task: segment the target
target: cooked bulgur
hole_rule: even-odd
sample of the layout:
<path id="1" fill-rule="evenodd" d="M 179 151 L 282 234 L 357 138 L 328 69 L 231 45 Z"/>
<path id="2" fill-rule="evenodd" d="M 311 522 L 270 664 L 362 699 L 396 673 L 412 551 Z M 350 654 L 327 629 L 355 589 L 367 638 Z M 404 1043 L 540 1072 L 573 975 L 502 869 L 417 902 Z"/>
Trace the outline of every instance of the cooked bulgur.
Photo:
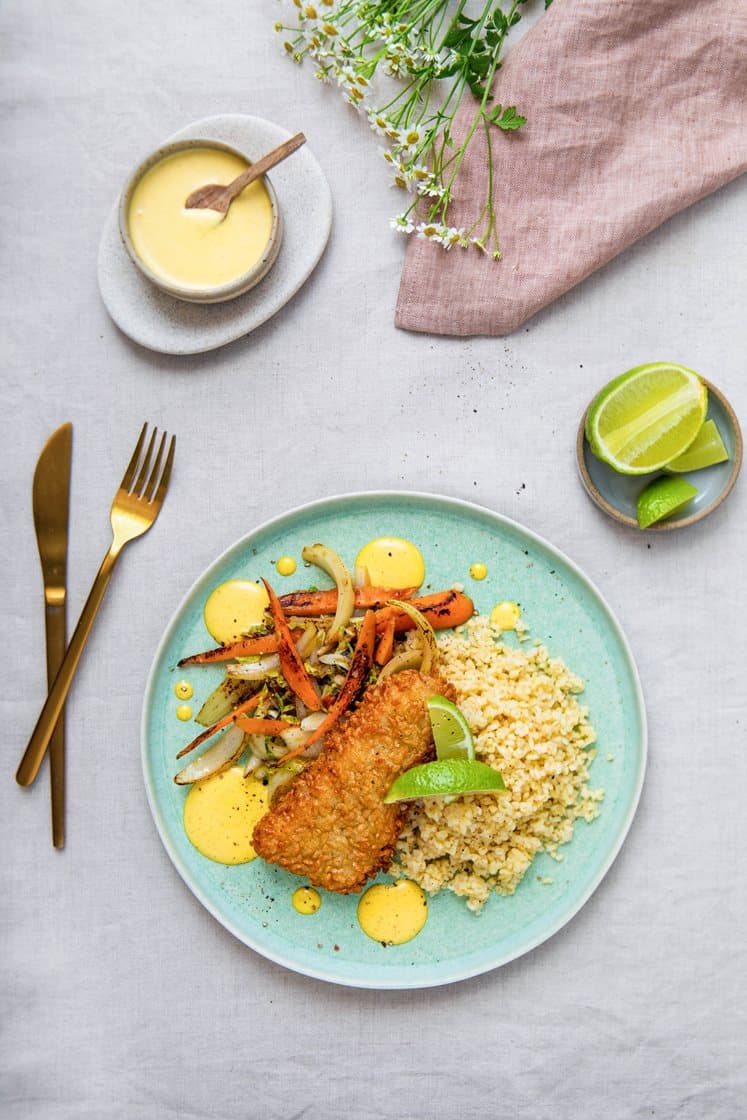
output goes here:
<path id="1" fill-rule="evenodd" d="M 431 894 L 446 888 L 467 899 L 468 908 L 478 912 L 493 891 L 511 895 L 540 849 L 559 859 L 558 847 L 572 838 L 574 822 L 579 816 L 590 822 L 598 813 L 603 790 L 588 790 L 588 767 L 593 758 L 594 731 L 577 697 L 585 683 L 541 645 L 515 649 L 498 641 L 499 633 L 484 616 L 479 616 L 453 634 L 439 637 L 440 671 L 456 687 L 459 705 L 473 730 L 477 758 L 497 768 L 503 776 L 507 791 L 496 795 L 470 795 L 447 801 L 435 798 L 416 802 L 398 845 L 395 873 L 408 876 Z"/>

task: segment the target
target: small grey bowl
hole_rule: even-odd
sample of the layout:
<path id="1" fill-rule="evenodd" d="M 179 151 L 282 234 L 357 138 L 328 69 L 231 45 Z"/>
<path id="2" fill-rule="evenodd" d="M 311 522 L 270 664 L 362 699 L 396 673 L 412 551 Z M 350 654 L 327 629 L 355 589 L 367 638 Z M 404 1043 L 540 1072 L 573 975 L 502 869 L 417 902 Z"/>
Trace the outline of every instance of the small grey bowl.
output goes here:
<path id="1" fill-rule="evenodd" d="M 152 271 L 138 255 L 130 238 L 128 216 L 132 195 L 140 179 L 150 168 L 163 159 L 180 151 L 198 148 L 211 148 L 229 152 L 250 164 L 252 162 L 246 154 L 223 142 L 210 139 L 194 138 L 174 142 L 163 146 L 153 152 L 142 161 L 128 178 L 120 197 L 119 208 L 119 232 L 126 251 L 141 274 L 160 290 L 177 299 L 191 303 L 206 304 L 222 302 L 235 298 L 247 292 L 261 281 L 271 269 L 278 255 L 282 240 L 282 218 L 276 193 L 268 177 L 264 175 L 261 180 L 266 188 L 272 207 L 272 221 L 270 235 L 265 249 L 259 260 L 246 272 L 224 285 L 201 288 L 182 287 L 161 277 Z"/>
<path id="2" fill-rule="evenodd" d="M 729 461 L 678 476 L 686 479 L 698 489 L 698 495 L 677 515 L 653 524 L 643 531 L 637 523 L 637 497 L 647 484 L 665 472 L 633 476 L 620 474 L 594 456 L 585 437 L 586 409 L 579 426 L 576 442 L 577 465 L 582 483 L 591 500 L 611 518 L 640 532 L 665 532 L 687 527 L 703 519 L 721 505 L 734 487 L 742 465 L 743 443 L 739 422 L 731 404 L 713 384 L 700 377 L 708 392 L 707 418 L 712 418 L 717 425 L 729 455 Z"/>

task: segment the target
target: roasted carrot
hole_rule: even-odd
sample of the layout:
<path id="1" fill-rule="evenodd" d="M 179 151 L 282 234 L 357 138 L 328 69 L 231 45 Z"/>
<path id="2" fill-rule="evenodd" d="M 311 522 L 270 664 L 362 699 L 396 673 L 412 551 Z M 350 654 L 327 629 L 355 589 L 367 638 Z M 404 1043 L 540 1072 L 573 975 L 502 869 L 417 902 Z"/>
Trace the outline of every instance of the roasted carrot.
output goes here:
<path id="1" fill-rule="evenodd" d="M 393 615 L 385 624 L 379 637 L 376 647 L 375 660 L 378 665 L 382 666 L 388 663 L 392 656 L 395 633 L 395 619 Z"/>
<path id="2" fill-rule="evenodd" d="M 292 634 L 284 615 L 282 606 L 276 594 L 267 581 L 262 580 L 268 594 L 270 609 L 275 626 L 275 633 L 277 637 L 281 671 L 289 687 L 311 711 L 318 711 L 322 707 L 321 700 L 314 688 L 310 677 L 295 647 Z"/>
<path id="3" fill-rule="evenodd" d="M 469 620 L 474 612 L 474 605 L 471 599 L 463 593 L 453 590 L 442 592 L 409 600 L 413 606 L 421 612 L 434 629 L 440 629 L 458 626 Z M 415 624 L 411 618 L 392 607 L 384 607 L 376 611 L 376 627 L 378 633 L 382 633 L 389 621 L 394 617 L 396 633 L 400 633 L 414 628 Z"/>
<path id="4" fill-rule="evenodd" d="M 278 639 L 275 633 L 265 635 L 243 638 L 231 643 L 186 657 L 178 662 L 178 668 L 186 665 L 219 662 L 238 658 L 277 652 L 278 648 Z"/>
<path id="5" fill-rule="evenodd" d="M 233 722 L 244 713 L 253 710 L 259 703 L 261 696 L 261 691 L 237 706 L 231 713 L 215 723 L 180 750 L 176 756 L 178 760 L 223 728 Z"/>
<path id="6" fill-rule="evenodd" d="M 283 720 L 254 718 L 243 716 L 239 716 L 235 721 L 236 725 L 248 734 L 269 735 L 277 735 L 282 731 L 288 730 L 292 725 Z"/>
<path id="7" fill-rule="evenodd" d="M 334 614 L 337 606 L 337 589 L 320 591 L 298 591 L 286 594 L 279 598 L 285 614 L 298 617 L 314 617 Z M 410 599 L 418 588 L 409 588 L 397 590 L 378 587 L 368 586 L 355 589 L 355 609 L 369 609 L 383 606 L 390 598 Z"/>
<path id="8" fill-rule="evenodd" d="M 305 742 L 282 757 L 282 764 L 301 754 L 316 741 L 321 738 L 354 701 L 364 685 L 373 660 L 376 626 L 374 611 L 368 610 L 361 625 L 348 674 L 335 700 L 324 719 Z"/>

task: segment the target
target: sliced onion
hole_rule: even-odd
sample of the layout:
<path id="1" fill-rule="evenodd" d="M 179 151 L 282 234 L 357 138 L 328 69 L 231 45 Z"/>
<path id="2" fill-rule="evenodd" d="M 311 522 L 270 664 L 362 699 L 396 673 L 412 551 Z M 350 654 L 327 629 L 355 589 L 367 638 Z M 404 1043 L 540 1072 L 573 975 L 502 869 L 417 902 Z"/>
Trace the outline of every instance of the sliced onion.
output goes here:
<path id="1" fill-rule="evenodd" d="M 356 589 L 370 586 L 371 582 L 369 572 L 367 566 L 363 565 L 356 565 L 353 574 L 353 582 Z"/>
<path id="2" fill-rule="evenodd" d="M 271 757 L 267 749 L 267 736 L 259 734 L 252 734 L 247 737 L 249 749 L 254 756 L 261 760 L 266 760 Z"/>
<path id="3" fill-rule="evenodd" d="M 341 634 L 352 618 L 355 605 L 355 593 L 351 574 L 339 555 L 333 549 L 321 544 L 303 547 L 302 557 L 306 562 L 315 564 L 329 575 L 334 581 L 337 587 L 337 606 L 332 626 L 327 635 L 328 641 L 336 638 Z"/>
<path id="4" fill-rule="evenodd" d="M 296 644 L 296 649 L 302 660 L 306 660 L 313 651 L 315 647 L 317 639 L 317 632 L 315 626 L 306 626 L 303 633 Z"/>
<path id="5" fill-rule="evenodd" d="M 381 670 L 378 679 L 379 681 L 405 670 L 422 668 L 423 654 L 423 650 L 419 648 L 411 647 L 392 657 Z"/>
<path id="6" fill-rule="evenodd" d="M 293 781 L 304 768 L 303 763 L 292 760 L 287 763 L 277 768 L 271 775 L 267 783 L 267 789 L 270 801 L 275 797 L 278 791 Z"/>
<path id="7" fill-rule="evenodd" d="M 210 727 L 231 712 L 235 706 L 247 698 L 251 690 L 240 680 L 232 680 L 225 677 L 222 682 L 210 693 L 200 709 L 195 719 L 202 727 Z"/>
<path id="8" fill-rule="evenodd" d="M 231 663 L 226 666 L 226 673 L 229 678 L 248 680 L 262 679 L 273 672 L 277 672 L 280 668 L 280 659 L 278 654 L 268 654 L 259 657 L 254 661 Z"/>
<path id="9" fill-rule="evenodd" d="M 177 774 L 173 780 L 178 784 L 192 784 L 228 768 L 241 754 L 244 749 L 244 732 L 234 724 L 224 733 L 216 743 Z"/>
<path id="10" fill-rule="evenodd" d="M 434 631 L 431 625 L 422 613 L 409 603 L 394 599 L 387 601 L 387 605 L 403 612 L 412 619 L 421 635 L 422 645 L 422 660 L 420 666 L 420 671 L 425 674 L 430 673 L 438 661 L 439 653 Z"/>
<path id="11" fill-rule="evenodd" d="M 304 730 L 300 727 L 295 726 L 286 729 L 279 734 L 288 751 L 293 750 L 303 745 L 309 737 L 310 732 Z"/>
<path id="12" fill-rule="evenodd" d="M 351 657 L 339 652 L 320 655 L 318 660 L 323 664 L 335 666 L 346 671 L 350 668 Z"/>
<path id="13" fill-rule="evenodd" d="M 311 713 L 302 720 L 300 726 L 304 732 L 310 732 L 315 730 L 327 718 L 327 711 L 319 711 L 317 712 Z"/>
<path id="14" fill-rule="evenodd" d="M 299 727 L 293 727 L 281 732 L 279 736 L 283 741 L 288 751 L 296 750 L 303 747 L 310 738 L 313 732 L 326 717 L 326 713 L 322 712 L 312 713 L 304 719 Z M 309 759 L 317 757 L 324 747 L 324 735 L 313 743 L 307 751 L 303 751 L 303 759 Z"/>

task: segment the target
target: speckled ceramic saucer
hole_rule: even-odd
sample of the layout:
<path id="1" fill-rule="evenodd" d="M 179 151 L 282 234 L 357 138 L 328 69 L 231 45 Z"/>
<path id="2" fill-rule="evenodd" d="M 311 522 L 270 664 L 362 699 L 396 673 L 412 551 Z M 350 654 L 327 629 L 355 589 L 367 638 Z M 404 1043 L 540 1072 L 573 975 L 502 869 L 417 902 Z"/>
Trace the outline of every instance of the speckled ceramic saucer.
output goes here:
<path id="1" fill-rule="evenodd" d="M 326 246 L 331 226 L 332 206 L 330 189 L 308 143 L 289 159 L 272 170 L 271 179 L 279 200 L 284 227 L 283 245 L 273 268 L 257 287 L 244 295 L 221 304 L 201 305 L 179 301 L 157 290 L 134 266 L 122 244 L 118 224 L 118 198 L 114 203 L 103 232 L 98 255 L 98 283 L 104 303 L 115 324 L 134 341 L 154 351 L 171 354 L 192 354 L 211 350 L 249 334 L 278 311 L 293 297 L 315 268 Z M 203 118 L 164 140 L 164 144 L 187 138 L 203 138 L 223 141 L 257 159 L 292 135 L 276 124 L 251 116 L 234 114 Z M 140 153 L 134 153 L 133 165 Z"/>
<path id="2" fill-rule="evenodd" d="M 729 455 L 729 460 L 710 467 L 680 475 L 695 486 L 698 492 L 695 498 L 677 515 L 649 526 L 645 532 L 666 532 L 686 527 L 698 522 L 720 507 L 734 487 L 741 468 L 743 455 L 743 441 L 739 422 L 733 408 L 722 392 L 705 378 L 701 378 L 708 391 L 708 406 L 707 417 L 715 421 Z M 582 483 L 591 500 L 611 518 L 640 532 L 637 519 L 637 497 L 648 483 L 663 472 L 640 476 L 629 476 L 618 473 L 605 463 L 595 458 L 585 437 L 585 424 L 587 409 L 580 421 L 576 443 L 577 464 Z"/>

